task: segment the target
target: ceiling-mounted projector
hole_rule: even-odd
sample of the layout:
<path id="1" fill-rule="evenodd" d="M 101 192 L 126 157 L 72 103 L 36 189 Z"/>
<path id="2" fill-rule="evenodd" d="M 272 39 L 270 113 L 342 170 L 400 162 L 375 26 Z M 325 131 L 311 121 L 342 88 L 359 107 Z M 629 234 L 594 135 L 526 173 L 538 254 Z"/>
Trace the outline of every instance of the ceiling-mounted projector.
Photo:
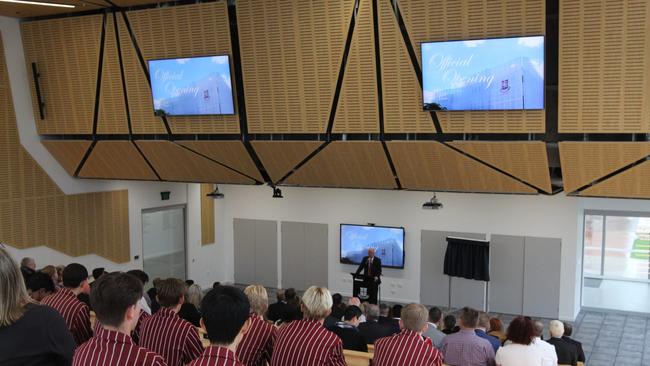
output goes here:
<path id="1" fill-rule="evenodd" d="M 428 209 L 437 210 L 443 208 L 443 204 L 440 202 L 438 200 L 435 193 L 434 193 L 433 197 L 428 201 L 424 202 L 422 206 L 422 209 Z"/>
<path id="2" fill-rule="evenodd" d="M 223 193 L 219 192 L 218 186 L 219 185 L 215 186 L 215 190 L 205 195 L 208 197 L 215 199 L 220 199 L 225 197 L 225 195 Z"/>

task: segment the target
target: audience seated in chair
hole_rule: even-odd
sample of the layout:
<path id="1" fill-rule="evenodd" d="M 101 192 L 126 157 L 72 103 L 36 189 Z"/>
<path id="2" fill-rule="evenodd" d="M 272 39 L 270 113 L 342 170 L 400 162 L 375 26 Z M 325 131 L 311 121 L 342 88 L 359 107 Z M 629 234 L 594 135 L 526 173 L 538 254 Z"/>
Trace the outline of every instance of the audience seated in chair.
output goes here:
<path id="1" fill-rule="evenodd" d="M 238 360 L 243 364 L 249 366 L 263 366 L 270 362 L 277 333 L 277 328 L 264 320 L 263 315 L 267 312 L 268 306 L 268 295 L 266 289 L 260 285 L 250 285 L 243 290 L 248 299 L 250 304 L 250 327 L 247 333 L 243 337 L 237 348 L 236 353 Z"/>
<path id="2" fill-rule="evenodd" d="M 36 302 L 40 302 L 46 297 L 53 294 L 56 291 L 54 283 L 51 276 L 43 272 L 36 272 L 31 276 L 27 282 L 27 290 L 30 297 Z"/>
<path id="3" fill-rule="evenodd" d="M 549 329 L 550 337 L 548 342 L 555 347 L 558 361 L 559 364 L 563 364 L 575 366 L 577 365 L 578 353 L 577 347 L 573 344 L 568 342 L 562 338 L 564 334 L 564 326 L 562 322 L 558 320 L 552 320 L 549 324 Z"/>
<path id="4" fill-rule="evenodd" d="M 343 298 L 341 294 L 337 293 L 336 293 L 332 295 L 333 302 L 332 309 L 330 316 L 334 318 L 338 321 L 341 321 L 343 317 L 345 312 L 346 306 L 343 302 Z"/>
<path id="5" fill-rule="evenodd" d="M 141 313 L 140 302 L 143 292 L 142 282 L 131 274 L 116 272 L 101 276 L 93 288 L 90 298 L 92 306 L 101 325 L 97 327 L 94 335 L 90 340 L 79 347 L 74 355 L 73 366 L 122 366 L 131 365 L 154 366 L 166 366 L 164 359 L 156 353 L 136 345 L 130 336 L 139 320 Z"/>
<path id="6" fill-rule="evenodd" d="M 186 300 L 183 304 L 179 312 L 179 316 L 184 319 L 188 321 L 197 327 L 200 326 L 200 322 L 201 316 L 200 309 L 202 298 L 202 291 L 200 286 L 192 283 L 192 284 L 188 286 Z M 186 285 L 187 287 L 187 280 Z"/>
<path id="7" fill-rule="evenodd" d="M 564 322 L 564 334 L 562 338 L 564 340 L 569 343 L 574 345 L 576 348 L 578 352 L 578 359 L 577 357 L 578 362 L 585 362 L 585 356 L 584 351 L 582 345 L 582 343 L 578 341 L 571 338 L 572 332 L 573 332 L 573 328 L 571 324 L 566 322 Z"/>
<path id="8" fill-rule="evenodd" d="M 507 331 L 507 336 L 508 340 L 505 346 L 499 348 L 495 359 L 497 366 L 544 366 L 542 354 L 537 347 L 533 344 L 534 340 L 533 321 L 520 315 L 511 321 Z"/>
<path id="9" fill-rule="evenodd" d="M 376 340 L 385 337 L 395 334 L 392 320 L 389 322 L 379 322 L 380 316 L 380 307 L 374 304 L 369 304 L 367 307 L 367 321 L 359 324 L 358 329 L 360 333 L 364 336 L 368 344 L 374 344 Z"/>
<path id="10" fill-rule="evenodd" d="M 478 326 L 479 312 L 471 308 L 466 307 L 460 310 L 460 331 L 447 335 L 443 340 L 441 348 L 446 363 L 453 366 L 458 365 L 493 365 L 495 355 L 494 350 L 490 342 L 476 335 L 475 330 Z"/>
<path id="11" fill-rule="evenodd" d="M 344 321 L 339 321 L 332 327 L 328 329 L 335 333 L 342 340 L 344 349 L 362 352 L 367 352 L 368 350 L 366 338 L 359 332 L 358 327 L 360 323 L 359 319 L 362 314 L 361 309 L 354 305 L 352 305 L 347 307 L 344 313 Z"/>
<path id="12" fill-rule="evenodd" d="M 74 338 L 77 345 L 80 345 L 90 339 L 93 333 L 92 332 L 90 321 L 90 308 L 76 297 L 80 294 L 88 294 L 90 290 L 88 282 L 88 273 L 85 267 L 77 263 L 72 263 L 65 267 L 63 274 L 63 285 L 65 286 L 54 294 L 43 299 L 41 303 L 49 306 L 58 311 L 64 318 L 68 327 Z"/>
<path id="13" fill-rule="evenodd" d="M 286 313 L 287 309 L 287 304 L 285 298 L 285 289 L 277 288 L 276 291 L 276 302 L 270 305 L 267 311 L 267 319 L 275 323 L 276 322 L 284 318 L 284 314 Z"/>
<path id="14" fill-rule="evenodd" d="M 542 339 L 544 327 L 543 323 L 540 321 L 533 321 L 533 341 L 532 345 L 538 350 L 542 357 L 542 362 L 544 366 L 554 366 L 558 364 L 558 359 L 555 348 L 550 344 Z"/>
<path id="15" fill-rule="evenodd" d="M 400 323 L 402 331 L 398 334 L 379 339 L 375 344 L 375 349 L 373 365 L 378 366 L 408 365 L 411 366 L 438 366 L 442 365 L 442 355 L 437 349 L 433 347 L 423 338 L 422 334 L 428 327 L 427 321 L 428 317 L 428 311 L 422 304 L 410 304 L 403 308 L 400 317 Z"/>
<path id="16" fill-rule="evenodd" d="M 156 301 L 162 306 L 155 314 L 145 319 L 142 323 L 139 335 L 139 345 L 160 354 L 165 360 L 168 366 L 181 366 L 197 358 L 203 351 L 202 343 L 197 330 L 192 324 L 179 317 L 178 313 L 183 303 L 186 288 L 184 283 L 179 279 L 170 278 L 158 282 Z"/>
<path id="17" fill-rule="evenodd" d="M 447 335 L 455 333 L 459 331 L 460 327 L 456 325 L 457 321 L 456 322 L 456 317 L 452 314 L 447 314 L 443 319 L 443 327 L 442 332 Z"/>
<path id="18" fill-rule="evenodd" d="M 140 280 L 144 288 L 149 281 L 149 277 L 144 271 L 137 269 L 133 270 L 126 272 L 132 275 Z M 152 313 L 151 308 L 151 303 L 148 299 L 148 295 L 145 293 L 143 293 L 143 296 L 140 302 L 141 309 L 149 315 L 153 314 Z"/>
<path id="19" fill-rule="evenodd" d="M 6 250 L 0 247 L 0 365 L 67 365 L 71 363 L 75 346 L 75 342 L 64 320 L 59 313 L 50 307 L 36 304 L 31 301 L 25 288 L 25 282 L 18 264 L 12 259 Z M 42 273 L 46 280 L 51 281 L 49 276 Z M 28 280 L 33 281 L 33 276 Z"/>
<path id="20" fill-rule="evenodd" d="M 246 295 L 240 290 L 231 286 L 220 286 L 209 291 L 202 300 L 201 309 L 202 309 L 201 322 L 202 327 L 206 329 L 210 344 L 204 351 L 200 357 L 191 362 L 187 366 L 245 366 L 237 359 L 236 349 L 250 328 L 250 304 Z"/>
<path id="21" fill-rule="evenodd" d="M 480 312 L 479 317 L 478 325 L 476 329 L 475 328 L 475 333 L 480 337 L 485 339 L 489 341 L 493 348 L 496 355 L 496 353 L 501 344 L 501 343 L 497 337 L 492 336 L 487 333 L 490 329 L 490 316 L 484 312 Z"/>
<path id="22" fill-rule="evenodd" d="M 151 300 L 151 308 L 152 314 L 155 314 L 160 308 L 160 304 L 158 303 L 156 299 L 157 293 L 157 289 L 162 279 L 158 277 L 157 277 L 152 280 L 152 287 L 146 292 L 148 296 Z"/>
<path id="23" fill-rule="evenodd" d="M 442 323 L 442 311 L 437 307 L 432 307 L 428 313 L 428 326 L 427 330 L 422 335 L 430 339 L 435 347 L 439 349 L 442 344 L 442 340 L 446 335 L 440 330 Z"/>
<path id="24" fill-rule="evenodd" d="M 391 308 L 386 304 L 383 303 L 379 305 L 380 312 L 380 316 L 378 320 L 380 324 L 385 324 L 389 326 L 391 330 L 391 334 L 395 334 L 400 332 L 400 328 L 398 320 L 391 317 Z"/>
<path id="25" fill-rule="evenodd" d="M 395 304 L 391 309 L 390 313 L 392 318 L 395 319 L 399 319 L 401 316 L 401 311 L 403 307 L 401 304 Z"/>
<path id="26" fill-rule="evenodd" d="M 363 312 L 363 306 L 359 298 L 357 297 L 351 297 L 348 299 L 348 303 L 347 306 L 356 306 L 361 310 L 362 310 L 362 314 L 359 320 L 362 323 L 366 321 L 366 318 Z"/>
<path id="27" fill-rule="evenodd" d="M 499 318 L 494 317 L 490 319 L 490 331 L 487 333 L 498 338 L 502 345 L 506 339 L 506 335 L 503 328 L 503 324 Z"/>
<path id="28" fill-rule="evenodd" d="M 325 318 L 330 314 L 332 305 L 332 296 L 327 288 L 311 286 L 303 295 L 301 307 L 304 318 L 300 320 L 295 320 L 280 328 L 273 352 L 271 366 L 319 366 L 346 365 L 343 355 L 342 341 L 333 333 L 322 326 Z"/>
<path id="29" fill-rule="evenodd" d="M 36 264 L 34 259 L 29 257 L 26 257 L 21 260 L 21 264 L 20 268 L 23 279 L 25 283 L 28 281 L 29 277 L 31 277 L 36 271 Z"/>

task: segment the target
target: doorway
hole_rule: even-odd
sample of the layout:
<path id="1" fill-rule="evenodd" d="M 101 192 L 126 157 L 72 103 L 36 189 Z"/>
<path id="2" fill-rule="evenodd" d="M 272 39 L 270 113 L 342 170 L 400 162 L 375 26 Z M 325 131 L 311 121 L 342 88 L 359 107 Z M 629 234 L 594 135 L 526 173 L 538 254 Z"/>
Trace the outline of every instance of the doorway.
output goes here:
<path id="1" fill-rule="evenodd" d="M 185 205 L 142 210 L 142 239 L 143 269 L 152 280 L 157 277 L 186 279 L 186 262 Z"/>

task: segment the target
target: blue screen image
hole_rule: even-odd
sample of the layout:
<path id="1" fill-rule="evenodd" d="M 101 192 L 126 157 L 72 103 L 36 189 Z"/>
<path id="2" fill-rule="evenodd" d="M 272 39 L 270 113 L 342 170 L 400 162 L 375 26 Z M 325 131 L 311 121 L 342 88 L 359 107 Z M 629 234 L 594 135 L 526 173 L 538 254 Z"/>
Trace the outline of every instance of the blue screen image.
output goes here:
<path id="1" fill-rule="evenodd" d="M 234 107 L 229 59 L 228 55 L 202 57 L 156 60 L 148 61 L 155 115 L 223 115 L 234 114 Z"/>
<path id="2" fill-rule="evenodd" d="M 511 110 L 544 109 L 544 36 L 528 37 L 423 43 L 421 45 L 423 88 L 423 110 Z"/>
<path id="3" fill-rule="evenodd" d="M 368 248 L 376 248 L 375 256 L 381 259 L 382 267 L 389 267 L 404 268 L 404 228 L 399 228 L 342 224 L 340 235 L 340 247 L 341 253 L 340 262 L 347 264 L 359 264 L 363 258 L 367 253 Z"/>

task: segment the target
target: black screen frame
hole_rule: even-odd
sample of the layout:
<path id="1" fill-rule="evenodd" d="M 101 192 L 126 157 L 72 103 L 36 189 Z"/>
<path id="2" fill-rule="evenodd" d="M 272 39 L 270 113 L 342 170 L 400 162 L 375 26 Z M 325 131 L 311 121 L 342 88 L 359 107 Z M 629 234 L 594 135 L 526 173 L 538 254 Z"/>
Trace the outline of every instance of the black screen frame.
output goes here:
<path id="1" fill-rule="evenodd" d="M 403 260 L 401 266 L 395 266 L 385 265 L 382 262 L 382 268 L 403 269 L 405 268 L 406 257 L 406 253 L 405 228 L 400 226 L 391 226 L 373 225 L 355 224 L 341 223 L 339 231 L 339 263 L 342 264 L 358 266 L 361 263 L 349 263 L 343 261 L 342 252 L 342 234 L 343 226 L 353 226 L 364 227 L 377 228 L 398 229 L 402 229 L 402 241 L 403 245 L 402 248 Z"/>

